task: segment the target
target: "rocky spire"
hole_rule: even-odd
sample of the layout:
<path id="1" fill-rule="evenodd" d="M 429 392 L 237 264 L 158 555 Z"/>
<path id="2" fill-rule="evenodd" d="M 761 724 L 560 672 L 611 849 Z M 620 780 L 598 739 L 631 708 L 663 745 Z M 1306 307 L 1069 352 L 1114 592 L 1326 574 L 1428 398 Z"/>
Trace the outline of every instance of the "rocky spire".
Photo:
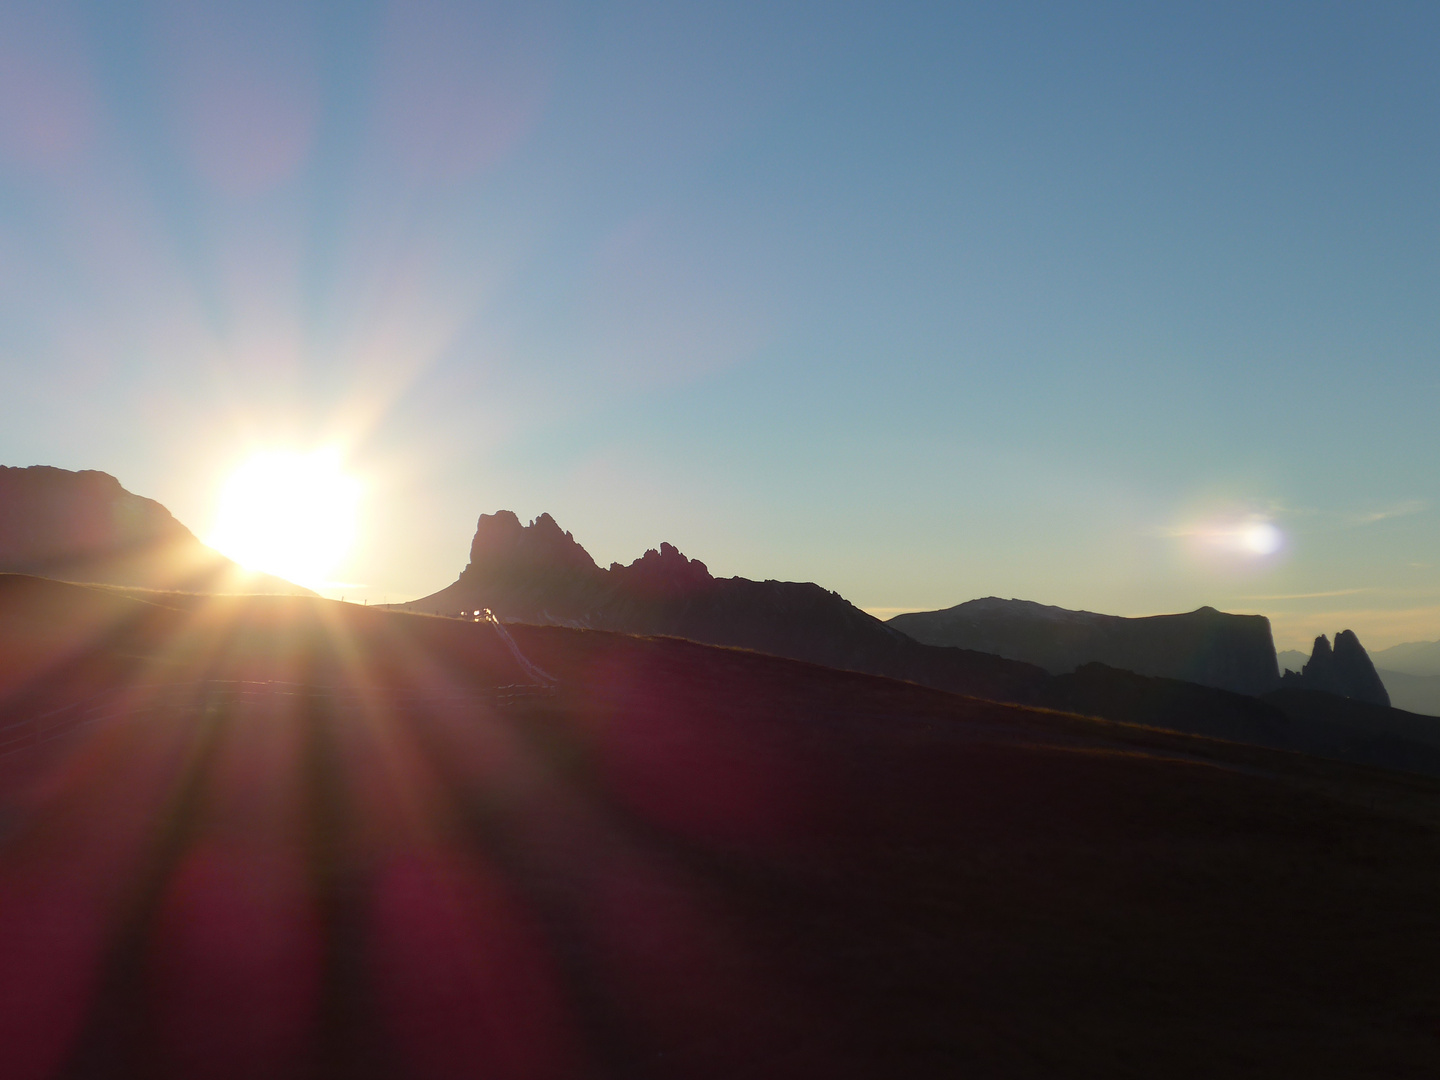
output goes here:
<path id="1" fill-rule="evenodd" d="M 469 573 L 505 568 L 530 570 L 598 572 L 598 568 L 589 554 L 567 531 L 563 531 L 548 513 L 543 513 L 527 526 L 522 524 L 513 511 L 501 510 L 492 515 L 481 515 L 471 544 Z"/>
<path id="2" fill-rule="evenodd" d="M 1325 634 L 1316 638 L 1310 659 L 1299 675 L 1287 671 L 1285 684 L 1322 691 L 1353 699 L 1389 707 L 1390 702 L 1388 694 L 1372 662 L 1354 632 L 1347 629 L 1337 634 L 1333 650 Z"/>
<path id="3" fill-rule="evenodd" d="M 1390 706 L 1389 696 L 1370 658 L 1353 631 L 1347 629 L 1336 635 L 1333 654 L 1335 667 L 1348 689 L 1347 696 L 1385 706 Z"/>
<path id="4" fill-rule="evenodd" d="M 643 556 L 627 566 L 612 564 L 610 571 L 623 586 L 649 594 L 666 594 L 677 595 L 708 587 L 713 580 L 705 563 L 689 559 L 670 543 L 662 543 L 658 551 L 654 549 L 647 550 Z"/>

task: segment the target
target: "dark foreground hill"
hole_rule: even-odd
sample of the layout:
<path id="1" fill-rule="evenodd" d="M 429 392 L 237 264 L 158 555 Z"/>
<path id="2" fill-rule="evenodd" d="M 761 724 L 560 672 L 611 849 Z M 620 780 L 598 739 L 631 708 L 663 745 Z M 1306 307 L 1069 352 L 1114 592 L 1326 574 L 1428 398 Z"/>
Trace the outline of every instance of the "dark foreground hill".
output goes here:
<path id="1" fill-rule="evenodd" d="M 158 596 L 11 577 L 0 580 L 0 1068 L 5 1077 L 958 1077 L 1434 1076 L 1440 1058 L 1440 782 L 990 702 L 737 650 L 553 626 L 509 628 L 525 657 L 559 679 L 554 692 L 505 690 L 523 671 L 493 626 L 361 609 L 311 598 Z"/>
<path id="2" fill-rule="evenodd" d="M 1035 664 L 1056 675 L 1071 672 L 1085 663 L 1099 663 L 1145 675 L 1175 679 L 1247 694 L 1259 694 L 1278 686 L 1279 674 L 1269 621 L 1262 616 L 1227 614 L 1205 606 L 1191 613 L 1134 618 L 1071 610 L 1027 601 L 988 597 L 936 611 L 908 613 L 893 617 L 887 624 L 926 644 L 973 649 Z"/>
<path id="3" fill-rule="evenodd" d="M 1044 682 L 1045 672 L 1034 666 L 968 650 L 939 648 L 919 643 L 816 584 L 712 577 L 704 563 L 692 560 L 667 543 L 627 566 L 616 563 L 603 570 L 574 538 L 546 514 L 523 526 L 512 511 L 480 516 L 467 565 L 452 586 L 400 608 L 410 611 L 445 614 L 489 608 L 504 620 L 674 636 L 711 644 L 741 647 L 833 667 L 904 679 L 943 689 L 996 699 L 1029 701 Z"/>
<path id="4" fill-rule="evenodd" d="M 0 572 L 24 573 L 66 580 L 177 590 L 309 594 L 309 590 L 272 576 L 247 571 L 201 543 L 160 504 L 125 490 L 112 475 L 96 471 L 75 472 L 46 466 L 24 468 L 0 467 Z"/>

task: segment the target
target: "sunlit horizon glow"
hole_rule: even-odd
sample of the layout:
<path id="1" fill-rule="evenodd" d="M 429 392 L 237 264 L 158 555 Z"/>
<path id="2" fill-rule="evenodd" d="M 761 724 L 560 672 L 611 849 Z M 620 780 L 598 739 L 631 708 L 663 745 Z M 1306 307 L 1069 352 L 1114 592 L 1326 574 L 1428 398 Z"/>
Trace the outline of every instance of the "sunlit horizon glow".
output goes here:
<path id="1" fill-rule="evenodd" d="M 355 541 L 362 484 L 344 471 L 341 453 L 331 447 L 307 453 L 283 450 L 256 451 L 230 475 L 222 488 L 215 523 L 206 543 L 248 569 L 278 576 L 315 590 L 328 585 Z"/>

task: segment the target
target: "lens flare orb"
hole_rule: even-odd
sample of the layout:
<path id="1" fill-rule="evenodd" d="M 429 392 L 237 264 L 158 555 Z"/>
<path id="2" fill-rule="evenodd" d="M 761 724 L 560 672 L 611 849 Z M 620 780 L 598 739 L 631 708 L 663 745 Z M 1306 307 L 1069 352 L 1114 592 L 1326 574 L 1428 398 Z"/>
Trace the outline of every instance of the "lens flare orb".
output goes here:
<path id="1" fill-rule="evenodd" d="M 1283 535 L 1275 525 L 1264 521 L 1256 521 L 1245 524 L 1237 532 L 1238 546 L 1249 553 L 1258 556 L 1272 555 L 1281 549 L 1284 541 Z"/>
<path id="2" fill-rule="evenodd" d="M 1288 541 L 1286 534 L 1268 515 L 1251 513 L 1208 516 L 1165 530 L 1165 534 L 1180 540 L 1194 562 L 1224 572 L 1247 573 L 1264 571 L 1279 564 L 1286 552 Z"/>
<path id="3" fill-rule="evenodd" d="M 326 586 L 350 550 L 356 535 L 361 483 L 344 471 L 341 454 L 332 448 L 312 452 L 266 451 L 254 454 L 232 473 L 222 489 L 215 525 L 206 543 L 250 570 L 272 574 L 316 590 Z"/>

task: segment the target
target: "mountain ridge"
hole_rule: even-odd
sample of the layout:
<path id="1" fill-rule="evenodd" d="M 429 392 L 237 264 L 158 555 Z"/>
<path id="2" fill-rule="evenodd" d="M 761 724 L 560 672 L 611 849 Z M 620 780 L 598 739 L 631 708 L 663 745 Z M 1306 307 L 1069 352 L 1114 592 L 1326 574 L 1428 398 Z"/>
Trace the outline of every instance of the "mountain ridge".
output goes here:
<path id="1" fill-rule="evenodd" d="M 1404 643 L 1372 652 L 1370 656 L 1378 668 L 1418 676 L 1440 676 L 1440 641 Z"/>
<path id="2" fill-rule="evenodd" d="M 72 471 L 50 466 L 0 467 L 0 571 L 82 582 L 183 591 L 312 594 L 309 590 L 274 576 L 247 570 L 202 543 L 159 502 L 127 491 L 113 475 L 97 470 Z"/>
<path id="3" fill-rule="evenodd" d="M 934 611 L 907 613 L 893 617 L 886 623 L 927 644 L 975 649 L 1035 664 L 1055 675 L 1067 674 L 1090 662 L 1156 677 L 1177 679 L 1245 694 L 1260 694 L 1279 685 L 1280 678 L 1270 625 L 1265 616 L 1228 614 L 1206 605 L 1189 613 L 1132 618 L 1072 610 L 1025 600 L 986 597 Z"/>
<path id="4" fill-rule="evenodd" d="M 687 639 L 910 682 L 991 700 L 1039 706 L 1157 728 L 1230 739 L 1392 768 L 1440 771 L 1440 731 L 1423 718 L 1299 685 L 1281 688 L 1268 621 L 1259 616 L 1230 616 L 1207 607 L 1186 615 L 1137 620 L 1081 612 L 1081 623 L 1105 627 L 1115 624 L 1210 629 L 1237 626 L 1251 634 L 1247 646 L 1260 689 L 1252 694 L 1168 676 L 1140 673 L 1088 659 L 1069 673 L 1053 675 L 1040 666 L 973 650 L 918 642 L 891 623 L 884 623 L 817 584 L 713 577 L 706 565 L 665 542 L 629 564 L 597 565 L 576 539 L 545 513 L 525 524 L 510 510 L 479 516 L 467 566 L 449 587 L 395 608 L 411 612 L 472 618 L 487 607 L 503 622 Z M 1067 626 L 1077 621 L 1064 609 L 1022 601 L 1018 609 Z M 1013 610 L 1016 603 L 987 597 L 978 607 Z M 1180 633 L 1175 639 L 1190 648 L 1195 644 Z"/>
<path id="5" fill-rule="evenodd" d="M 1031 700 L 1045 680 L 1045 673 L 1038 667 L 972 651 L 936 648 L 917 642 L 817 584 L 714 577 L 702 561 L 690 559 L 667 542 L 627 564 L 614 563 L 604 569 L 547 513 L 524 525 L 511 510 L 479 516 L 469 562 L 452 585 L 397 609 L 438 614 L 469 613 L 487 607 L 503 620 L 680 637 L 717 645 L 746 648 L 827 666 L 893 677 L 963 693 L 1008 700 Z"/>

